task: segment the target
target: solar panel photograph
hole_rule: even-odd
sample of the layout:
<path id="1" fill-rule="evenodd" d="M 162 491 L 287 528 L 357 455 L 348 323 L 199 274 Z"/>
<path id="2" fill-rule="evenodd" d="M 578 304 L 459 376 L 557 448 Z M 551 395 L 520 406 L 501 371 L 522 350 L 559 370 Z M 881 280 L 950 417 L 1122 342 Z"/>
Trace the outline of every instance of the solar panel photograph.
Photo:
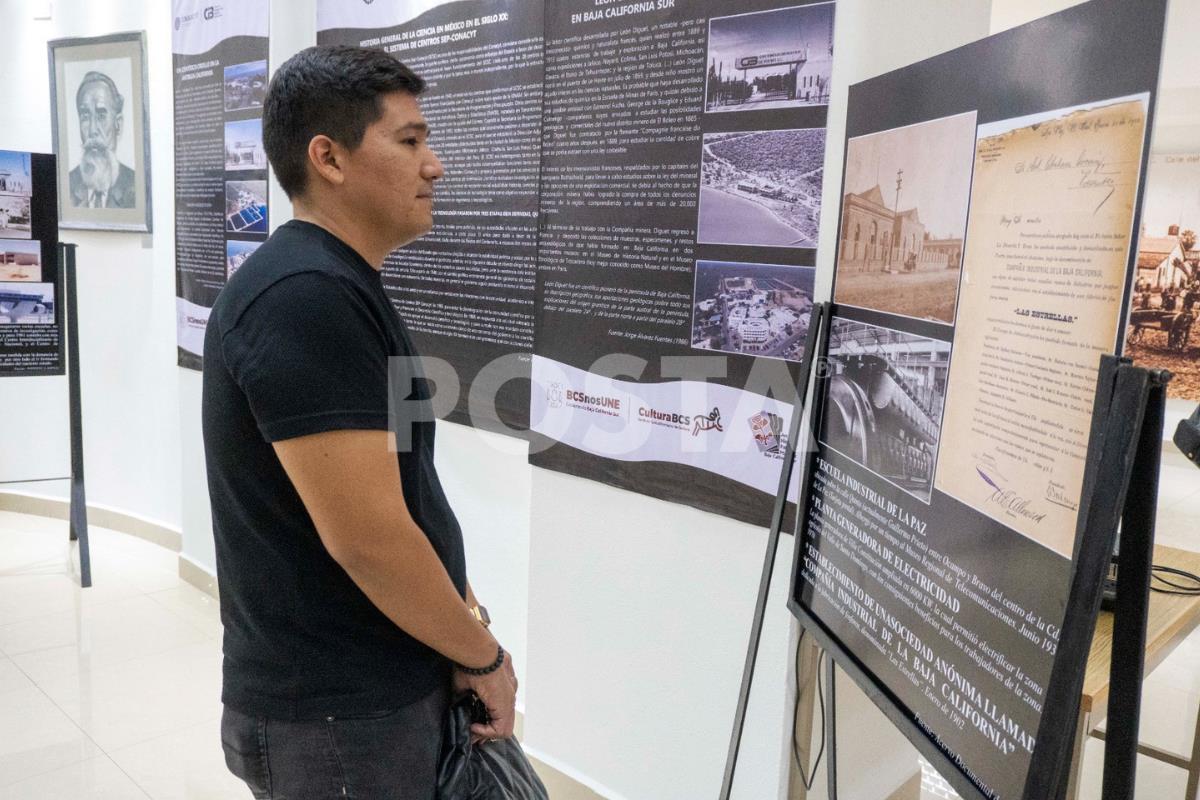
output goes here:
<path id="1" fill-rule="evenodd" d="M 251 181 L 228 181 L 225 185 L 226 208 L 226 230 L 230 232 L 266 233 L 268 228 L 267 213 L 267 182 L 263 180 Z"/>

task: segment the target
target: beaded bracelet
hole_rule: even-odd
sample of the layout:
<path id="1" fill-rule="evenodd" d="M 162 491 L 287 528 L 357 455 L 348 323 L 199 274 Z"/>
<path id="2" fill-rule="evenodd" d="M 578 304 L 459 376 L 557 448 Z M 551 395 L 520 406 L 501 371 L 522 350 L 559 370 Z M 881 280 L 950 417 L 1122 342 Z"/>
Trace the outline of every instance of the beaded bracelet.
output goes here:
<path id="1" fill-rule="evenodd" d="M 504 664 L 505 652 L 501 646 L 498 646 L 498 652 L 496 660 L 491 665 L 481 668 L 474 668 L 465 666 L 461 664 L 456 664 L 456 668 L 461 672 L 468 675 L 481 676 L 490 674 L 498 670 Z"/>

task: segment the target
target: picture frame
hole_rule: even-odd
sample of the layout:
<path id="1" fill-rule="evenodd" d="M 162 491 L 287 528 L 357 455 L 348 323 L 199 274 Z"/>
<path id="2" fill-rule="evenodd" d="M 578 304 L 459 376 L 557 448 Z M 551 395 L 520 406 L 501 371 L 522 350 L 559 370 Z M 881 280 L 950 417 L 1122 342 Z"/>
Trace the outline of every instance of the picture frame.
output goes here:
<path id="1" fill-rule="evenodd" d="M 61 228 L 152 233 L 151 171 L 145 31 L 117 33 L 98 37 L 56 39 L 48 43 L 54 153 L 58 156 L 58 191 Z"/>

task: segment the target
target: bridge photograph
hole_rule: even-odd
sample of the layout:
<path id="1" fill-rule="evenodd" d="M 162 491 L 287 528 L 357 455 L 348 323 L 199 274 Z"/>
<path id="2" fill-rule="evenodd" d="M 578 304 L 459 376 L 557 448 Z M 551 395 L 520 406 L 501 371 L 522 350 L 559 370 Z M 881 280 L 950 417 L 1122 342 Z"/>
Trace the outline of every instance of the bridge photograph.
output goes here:
<path id="1" fill-rule="evenodd" d="M 0 282 L 0 325 L 53 324 L 55 320 L 55 291 L 53 283 Z"/>
<path id="2" fill-rule="evenodd" d="M 834 4 L 829 2 L 710 19 L 705 112 L 743 111 L 828 104 L 832 61 Z"/>

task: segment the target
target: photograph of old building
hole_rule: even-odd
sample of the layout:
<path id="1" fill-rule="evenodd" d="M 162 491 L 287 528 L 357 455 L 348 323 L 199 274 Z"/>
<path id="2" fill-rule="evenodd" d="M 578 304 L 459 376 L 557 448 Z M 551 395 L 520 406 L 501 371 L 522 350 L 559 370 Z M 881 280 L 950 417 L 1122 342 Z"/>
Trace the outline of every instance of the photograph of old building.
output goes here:
<path id="1" fill-rule="evenodd" d="M 25 282 L 42 282 L 41 242 L 36 240 L 0 240 L 0 281 Z"/>
<path id="2" fill-rule="evenodd" d="M 225 167 L 226 171 L 251 170 L 265 170 L 267 166 L 267 159 L 262 141 L 262 121 L 258 118 L 244 120 L 225 122 L 224 136 L 225 146 Z"/>
<path id="3" fill-rule="evenodd" d="M 31 235 L 30 203 L 32 194 L 32 185 L 30 167 L 30 157 L 29 153 L 0 150 L 0 238 L 12 238 L 29 239 Z"/>
<path id="4" fill-rule="evenodd" d="M 1169 395 L 1200 402 L 1200 327 L 1195 324 L 1200 312 L 1200 244 L 1196 233 L 1200 228 L 1200 154 L 1181 155 L 1155 155 L 1150 158 L 1140 235 L 1137 240 L 1137 272 L 1133 288 L 1125 352 L 1140 364 L 1169 370 L 1174 376 L 1168 387 Z"/>
<path id="5" fill-rule="evenodd" d="M 834 4 L 830 2 L 713 18 L 709 22 L 708 65 L 705 111 L 725 112 L 828 104 L 830 77 L 832 64 Z"/>
<path id="6" fill-rule="evenodd" d="M 911 317 L 953 323 L 962 256 L 975 144 L 975 116 L 973 112 L 851 139 L 848 144 L 835 288 L 835 302 Z"/>
<path id="7" fill-rule="evenodd" d="M 831 325 L 825 412 L 819 437 L 821 442 L 926 503 L 930 497 L 945 402 L 951 343 L 837 317 Z"/>
<path id="8" fill-rule="evenodd" d="M 766 264 L 714 261 L 698 261 L 696 267 L 693 307 L 692 348 L 723 352 L 797 360 L 801 358 L 811 310 L 815 278 L 815 268 Z"/>

